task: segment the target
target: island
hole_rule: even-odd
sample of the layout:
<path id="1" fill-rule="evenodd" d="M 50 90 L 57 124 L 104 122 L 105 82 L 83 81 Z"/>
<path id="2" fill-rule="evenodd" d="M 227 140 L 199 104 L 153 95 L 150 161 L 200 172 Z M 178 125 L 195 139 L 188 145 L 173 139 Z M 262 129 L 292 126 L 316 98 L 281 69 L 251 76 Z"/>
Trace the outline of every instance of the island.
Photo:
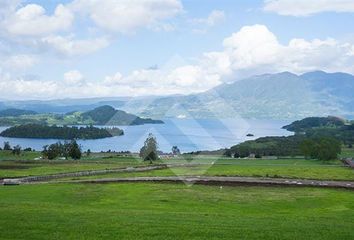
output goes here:
<path id="1" fill-rule="evenodd" d="M 4 111 L 2 116 L 0 114 L 0 126 L 10 126 L 30 124 L 49 125 L 96 125 L 123 126 L 132 125 L 155 124 L 163 124 L 163 121 L 149 118 L 142 118 L 133 114 L 128 113 L 124 111 L 116 109 L 108 105 L 104 105 L 85 112 L 75 111 L 70 112 L 65 114 L 51 113 L 39 113 L 28 111 L 16 109 L 12 109 Z"/>
<path id="2" fill-rule="evenodd" d="M 37 124 L 25 124 L 11 127 L 7 129 L 0 133 L 0 136 L 4 137 L 17 138 L 25 138 L 48 139 L 63 139 L 67 140 L 76 139 L 97 139 L 123 135 L 124 134 L 123 130 L 115 127 L 111 128 L 99 128 L 91 126 L 82 127 L 78 127 L 58 126 L 54 125 L 52 126 Z"/>

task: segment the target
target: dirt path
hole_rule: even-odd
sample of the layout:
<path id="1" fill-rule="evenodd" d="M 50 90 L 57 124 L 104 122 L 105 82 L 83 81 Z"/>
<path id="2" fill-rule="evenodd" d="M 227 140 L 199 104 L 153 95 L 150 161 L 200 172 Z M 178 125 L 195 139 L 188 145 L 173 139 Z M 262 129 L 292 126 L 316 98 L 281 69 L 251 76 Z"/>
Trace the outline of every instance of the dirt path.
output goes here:
<path id="1" fill-rule="evenodd" d="M 103 183 L 126 182 L 169 182 L 174 183 L 179 182 L 189 184 L 219 185 L 231 185 L 238 186 L 236 185 L 257 186 L 307 186 L 316 187 L 337 188 L 341 188 L 350 189 L 354 190 L 354 182 L 340 181 L 330 181 L 308 180 L 281 179 L 269 178 L 240 177 L 220 177 L 198 176 L 177 176 L 173 177 L 145 177 L 123 178 L 110 178 L 91 180 L 83 180 L 65 181 L 72 183 Z"/>

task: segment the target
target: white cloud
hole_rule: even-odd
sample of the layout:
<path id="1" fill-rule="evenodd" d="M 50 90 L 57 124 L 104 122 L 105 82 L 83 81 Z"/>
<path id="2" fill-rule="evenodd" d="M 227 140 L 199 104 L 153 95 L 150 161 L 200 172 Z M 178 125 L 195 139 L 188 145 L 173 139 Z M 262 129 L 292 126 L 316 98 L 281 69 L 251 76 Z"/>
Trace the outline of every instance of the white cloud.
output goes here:
<path id="1" fill-rule="evenodd" d="M 68 56 L 83 55 L 89 54 L 106 47 L 109 45 L 109 41 L 106 37 L 96 38 L 94 39 L 76 40 L 71 36 L 64 37 L 62 36 L 56 36 L 52 35 L 52 36 L 45 37 L 41 39 L 41 43 L 50 48 L 61 54 Z"/>
<path id="2" fill-rule="evenodd" d="M 270 12 L 274 12 L 280 15 L 299 16 L 307 16 L 323 12 L 354 12 L 354 0 L 265 0 L 264 10 Z"/>
<path id="3" fill-rule="evenodd" d="M 99 0 L 75 0 L 70 4 L 70 8 L 85 15 L 88 15 L 96 25 L 102 28 L 113 32 L 128 33 L 132 32 L 141 27 L 148 27 L 159 23 L 159 21 L 173 17 L 184 10 L 182 4 L 179 0 L 107 0 L 103 1 Z"/>
<path id="4" fill-rule="evenodd" d="M 349 54 L 354 43 L 342 42 L 332 39 L 324 39 L 326 40 L 315 39 L 310 41 L 303 39 L 291 39 L 288 44 L 284 45 L 279 42 L 274 34 L 264 25 L 245 26 L 238 32 L 229 37 L 224 40 L 224 53 L 228 55 L 231 62 L 231 71 L 238 75 L 244 72 L 250 74 L 254 74 L 267 72 L 288 71 L 299 73 L 313 70 L 340 71 L 354 73 L 354 58 Z"/>
<path id="5" fill-rule="evenodd" d="M 210 27 L 214 26 L 219 23 L 224 21 L 225 19 L 225 14 L 223 11 L 217 10 L 213 10 L 208 16 L 207 18 L 198 18 L 192 19 L 192 23 L 193 22 L 197 24 L 202 24 Z"/>
<path id="6" fill-rule="evenodd" d="M 218 10 L 214 10 L 205 18 L 195 18 L 190 20 L 190 21 L 196 28 L 193 29 L 193 32 L 196 33 L 206 33 L 208 29 L 224 21 L 225 19 L 225 13 L 222 11 Z"/>
<path id="7" fill-rule="evenodd" d="M 72 24 L 74 17 L 71 11 L 61 4 L 57 6 L 52 16 L 46 15 L 46 11 L 42 6 L 35 4 L 29 4 L 25 6 L 20 8 L 12 14 L 7 16 L 5 20 L 2 22 L 3 28 L 7 29 L 7 32 L 14 35 L 35 36 L 41 36 L 52 33 L 68 29 Z"/>
<path id="8" fill-rule="evenodd" d="M 129 74 L 123 75 L 118 72 L 111 76 L 107 76 L 100 81 L 90 81 L 84 78 L 82 74 L 76 70 L 65 73 L 65 81 L 27 81 L 22 78 L 12 78 L 8 75 L 0 72 L 0 95 L 4 97 L 13 95 L 30 98 L 40 98 L 49 97 L 53 98 L 64 97 L 92 97 L 115 96 L 161 95 L 199 92 L 204 91 L 216 86 L 224 81 L 235 80 L 252 75 L 285 71 L 300 73 L 315 70 L 322 70 L 331 72 L 340 71 L 354 73 L 354 44 L 350 42 L 344 42 L 334 39 L 315 39 L 309 40 L 298 38 L 292 39 L 286 44 L 280 43 L 275 35 L 265 25 L 254 25 L 244 27 L 230 36 L 224 39 L 222 51 L 207 52 L 201 55 L 198 61 L 193 64 L 180 61 L 170 61 L 178 64 L 167 64 L 158 68 L 136 70 Z"/>
<path id="9" fill-rule="evenodd" d="M 22 54 L 18 55 L 15 55 L 11 56 L 5 60 L 3 62 L 2 66 L 7 69 L 23 70 L 32 67 L 36 62 L 37 64 L 38 59 L 36 57 L 29 55 Z"/>
<path id="10" fill-rule="evenodd" d="M 69 85 L 73 85 L 75 86 L 80 85 L 80 86 L 84 84 L 85 83 L 84 79 L 85 81 L 84 77 L 80 71 L 76 70 L 72 70 L 65 73 L 64 74 L 64 78 L 65 84 Z"/>
<path id="11" fill-rule="evenodd" d="M 119 72 L 116 73 L 112 76 L 106 76 L 104 81 L 103 84 L 108 86 L 112 86 L 120 84 L 122 80 L 122 76 L 123 77 L 121 73 Z"/>

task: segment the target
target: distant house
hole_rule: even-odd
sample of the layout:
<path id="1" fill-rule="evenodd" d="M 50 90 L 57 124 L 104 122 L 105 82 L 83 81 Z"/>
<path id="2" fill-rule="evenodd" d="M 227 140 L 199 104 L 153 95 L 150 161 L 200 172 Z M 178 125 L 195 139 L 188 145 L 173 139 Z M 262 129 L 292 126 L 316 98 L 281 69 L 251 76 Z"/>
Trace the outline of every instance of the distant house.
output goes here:
<path id="1" fill-rule="evenodd" d="M 249 158 L 255 158 L 256 156 L 256 154 L 252 153 L 249 155 Z"/>

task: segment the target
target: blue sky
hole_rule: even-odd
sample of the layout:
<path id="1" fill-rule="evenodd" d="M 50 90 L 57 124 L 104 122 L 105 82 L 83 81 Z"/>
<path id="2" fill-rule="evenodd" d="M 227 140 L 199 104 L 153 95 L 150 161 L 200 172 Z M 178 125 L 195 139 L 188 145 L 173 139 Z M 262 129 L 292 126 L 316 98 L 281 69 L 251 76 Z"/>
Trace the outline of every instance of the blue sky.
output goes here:
<path id="1" fill-rule="evenodd" d="M 0 0 L 0 90 L 1 98 L 14 99 L 35 99 L 146 95 L 183 94 L 204 91 L 224 82 L 238 80 L 254 74 L 288 71 L 299 73 L 315 70 L 354 72 L 354 0 L 316 0 L 312 1 L 272 0 L 265 1 L 201 0 L 129 0 L 62 0 Z"/>

